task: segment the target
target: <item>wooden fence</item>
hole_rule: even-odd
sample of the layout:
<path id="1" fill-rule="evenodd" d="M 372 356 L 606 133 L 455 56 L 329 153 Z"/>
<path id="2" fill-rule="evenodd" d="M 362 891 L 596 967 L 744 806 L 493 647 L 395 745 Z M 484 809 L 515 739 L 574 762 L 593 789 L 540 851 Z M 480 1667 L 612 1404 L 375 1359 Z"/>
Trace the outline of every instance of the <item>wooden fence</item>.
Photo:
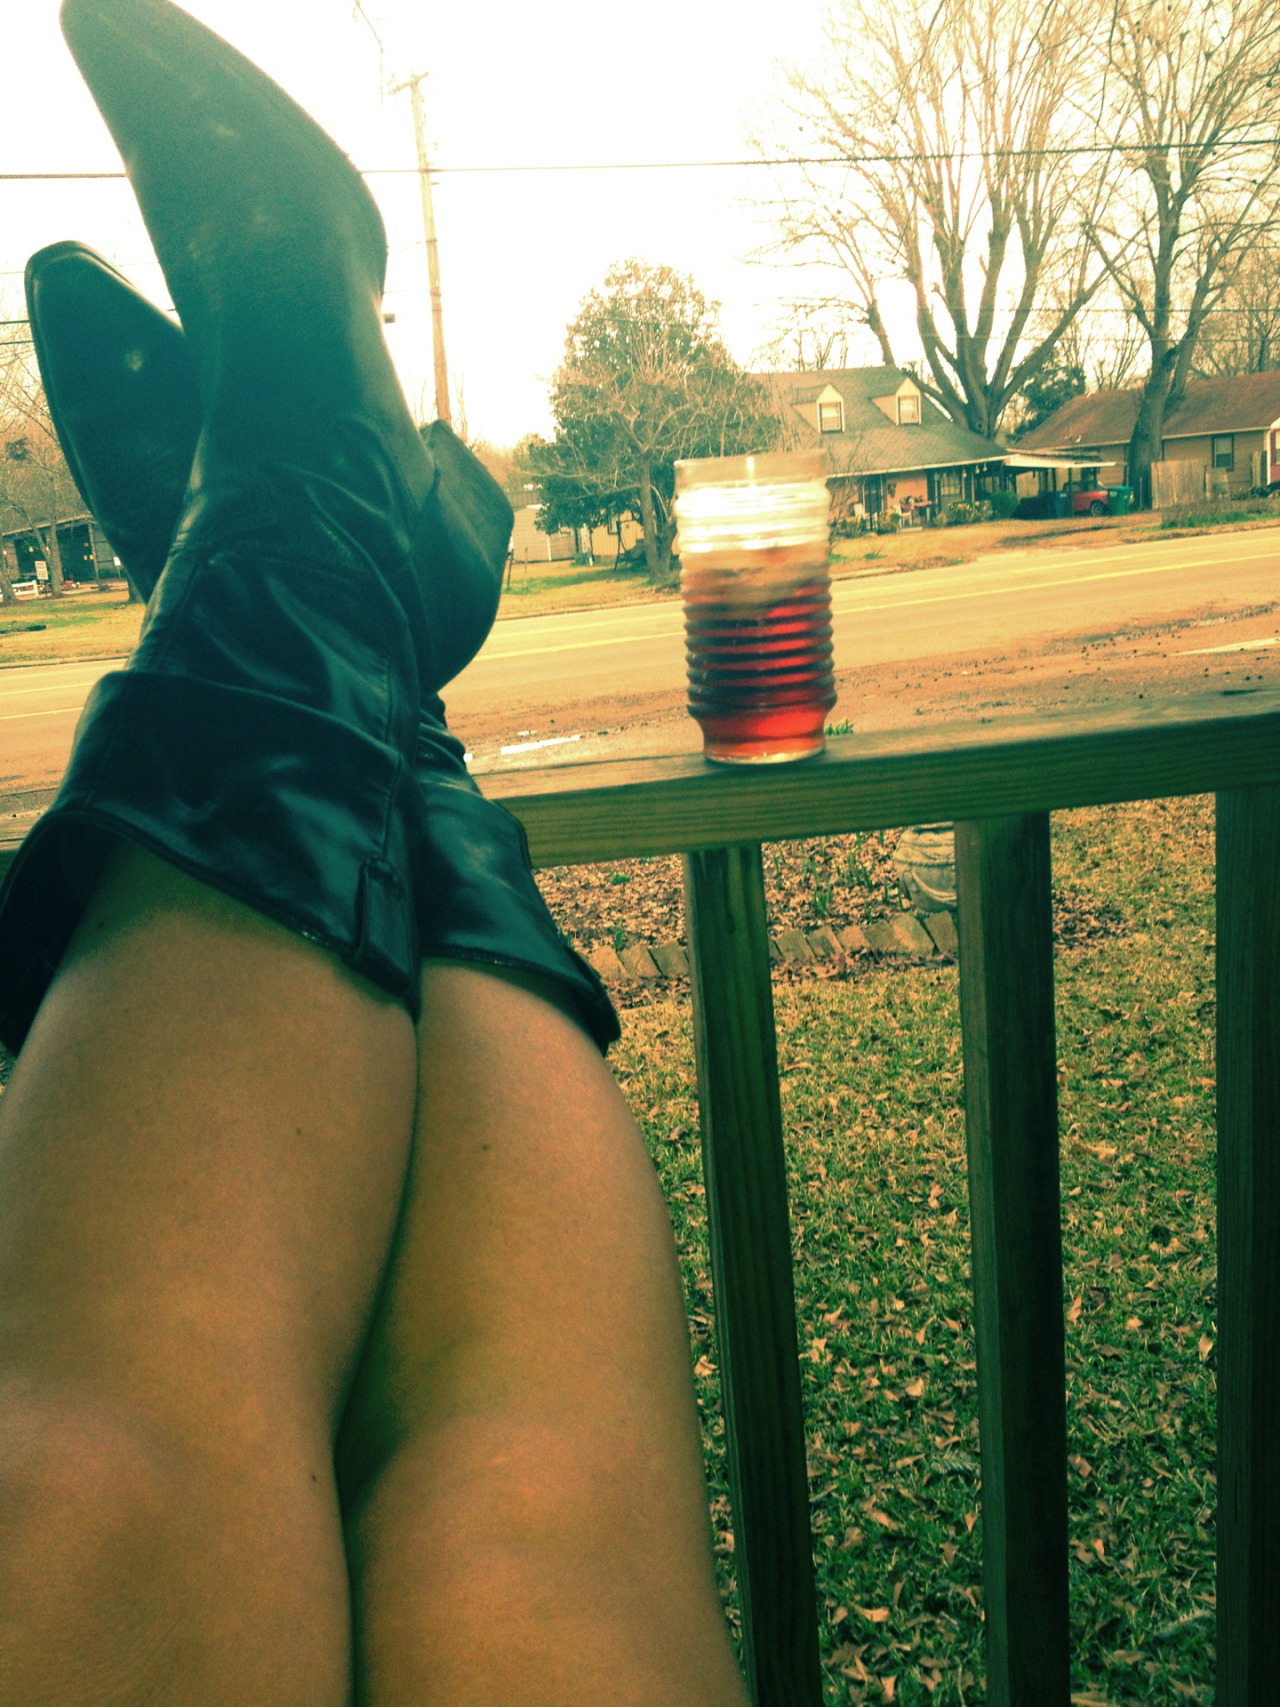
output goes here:
<path id="1" fill-rule="evenodd" d="M 1174 795 L 1217 794 L 1219 1409 L 1218 1701 L 1221 1707 L 1262 1707 L 1280 1691 L 1280 1003 L 1280 694 L 1262 692 L 1081 719 L 1065 717 L 834 739 L 819 760 L 747 771 L 714 768 L 695 757 L 575 764 L 489 777 L 484 786 L 524 820 L 536 864 L 574 864 L 680 852 L 684 857 L 699 1104 L 746 1665 L 756 1707 L 821 1707 L 822 1691 L 781 1115 L 760 844 L 767 840 L 955 820 L 960 970 L 981 1458 L 988 1699 L 999 1707 L 1066 1707 L 1070 1698 L 1064 1337 L 1053 994 L 1049 815 L 1054 809 Z"/>
<path id="2" fill-rule="evenodd" d="M 1222 501 L 1230 498 L 1230 483 L 1227 470 L 1208 466 L 1202 462 L 1190 460 L 1164 460 L 1151 464 L 1152 505 L 1155 510 L 1164 510 L 1182 505 L 1200 504 L 1206 501 Z"/>

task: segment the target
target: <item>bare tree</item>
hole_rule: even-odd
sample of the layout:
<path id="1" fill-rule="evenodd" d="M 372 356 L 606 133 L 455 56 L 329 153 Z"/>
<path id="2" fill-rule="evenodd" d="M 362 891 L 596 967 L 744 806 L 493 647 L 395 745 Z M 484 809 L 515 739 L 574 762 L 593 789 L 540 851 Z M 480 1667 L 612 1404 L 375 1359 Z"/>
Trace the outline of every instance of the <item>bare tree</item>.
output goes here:
<path id="1" fill-rule="evenodd" d="M 832 293 L 872 335 L 885 364 L 900 366 L 891 325 L 894 293 L 910 304 L 924 361 L 923 388 L 955 419 L 984 437 L 994 434 L 1009 403 L 1047 359 L 1106 275 L 1083 236 L 1082 222 L 1104 193 L 1107 156 L 1074 152 L 1086 138 L 1077 96 L 1096 74 L 1088 0 L 899 0 L 839 0 L 828 21 L 828 46 L 819 75 L 791 72 L 786 135 L 756 138 L 770 153 L 791 155 L 774 208 L 782 251 L 838 271 Z M 846 164 L 839 170 L 800 162 L 834 155 Z"/>
<path id="2" fill-rule="evenodd" d="M 1084 367 L 1090 390 L 1100 391 L 1115 390 L 1140 381 L 1143 371 L 1144 340 L 1141 330 L 1127 310 L 1117 307 L 1115 317 L 1108 315 L 1101 325 L 1078 322 L 1064 341 L 1064 356 Z"/>
<path id="3" fill-rule="evenodd" d="M 58 525 L 60 519 L 83 508 L 62 454 L 27 345 L 13 338 L 0 348 L 0 532 L 22 529 L 33 533 L 44 555 L 54 596 L 62 595 L 64 583 Z"/>
<path id="4" fill-rule="evenodd" d="M 1196 376 L 1213 377 L 1280 369 L 1280 246 L 1270 243 L 1253 248 L 1244 258 L 1216 304 L 1204 318 L 1194 360 Z"/>
<path id="5" fill-rule="evenodd" d="M 1150 464 L 1160 456 L 1165 412 L 1179 404 L 1194 368 L 1197 345 L 1208 317 L 1221 305 L 1245 258 L 1280 225 L 1280 15 L 1271 0 L 1113 0 L 1099 127 L 1118 147 L 1119 170 L 1106 208 L 1085 217 L 1090 236 L 1118 294 L 1141 328 L 1149 350 L 1149 367 L 1129 448 L 1129 474 L 1140 505 L 1150 505 Z"/>
<path id="6" fill-rule="evenodd" d="M 11 368 L 19 356 L 19 345 L 15 336 L 6 328 L 7 335 L 0 339 L 0 443 L 4 443 L 7 414 L 2 402 L 8 393 Z M 0 467 L 0 604 L 9 605 L 16 602 L 9 571 L 11 548 L 3 537 L 5 505 L 3 495 L 3 471 Z"/>
<path id="7" fill-rule="evenodd" d="M 1064 370 L 1078 370 L 1084 377 L 1084 389 L 1091 392 L 1116 390 L 1140 383 L 1144 370 L 1145 338 L 1126 307 L 1115 298 L 1113 291 L 1105 290 L 1076 319 L 1058 341 L 1049 365 Z"/>
<path id="8" fill-rule="evenodd" d="M 843 368 L 859 364 L 850 361 L 851 349 L 865 342 L 866 332 L 858 333 L 850 326 L 847 303 L 816 303 L 797 298 L 783 305 L 770 338 L 762 344 L 753 358 L 753 366 L 763 371 L 819 371 L 829 368 Z"/>

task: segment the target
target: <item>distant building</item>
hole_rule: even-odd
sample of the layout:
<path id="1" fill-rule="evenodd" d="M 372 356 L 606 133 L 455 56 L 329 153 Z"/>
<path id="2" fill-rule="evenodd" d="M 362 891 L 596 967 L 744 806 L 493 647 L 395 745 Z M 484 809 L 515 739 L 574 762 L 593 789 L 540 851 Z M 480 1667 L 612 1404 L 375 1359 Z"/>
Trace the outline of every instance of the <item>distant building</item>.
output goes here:
<path id="1" fill-rule="evenodd" d="M 641 530 L 629 515 L 624 515 L 614 528 L 566 529 L 550 534 L 540 531 L 536 524 L 539 505 L 527 504 L 515 509 L 511 546 L 514 561 L 520 563 L 563 561 L 591 553 L 604 562 L 612 561 L 619 553 L 629 551 L 641 536 Z"/>
<path id="2" fill-rule="evenodd" d="M 1160 461 L 1171 464 L 1189 464 L 1207 471 L 1208 478 L 1201 490 L 1237 494 L 1280 481 L 1280 371 L 1201 380 L 1188 385 L 1183 402 L 1165 415 Z M 1104 485 L 1131 484 L 1126 475 L 1129 443 L 1137 417 L 1141 393 L 1136 388 L 1092 393 L 1073 398 L 1037 427 L 1018 440 L 1017 451 L 1070 459 L 1077 469 L 1097 469 Z"/>
<path id="3" fill-rule="evenodd" d="M 43 580 L 47 573 L 48 529 L 56 521 L 57 544 L 63 577 L 69 582 L 92 581 L 119 573 L 113 553 L 95 520 L 88 514 L 59 449 L 48 431 L 14 430 L 13 425 L 0 433 L 0 563 L 9 577 L 16 581 Z"/>
<path id="4" fill-rule="evenodd" d="M 975 502 L 1004 484 L 1007 449 L 951 421 L 924 393 L 912 375 L 891 366 L 757 374 L 772 390 L 798 448 L 820 450 L 827 461 L 835 520 L 862 513 L 871 516 L 892 508 L 924 518 L 958 501 Z"/>
<path id="5" fill-rule="evenodd" d="M 75 583 L 122 577 L 123 572 L 96 520 L 87 513 L 59 518 L 57 525 L 61 570 L 65 581 Z M 14 580 L 43 579 L 47 570 L 47 553 L 38 533 L 27 527 L 17 527 L 0 533 L 0 554 L 5 572 Z"/>

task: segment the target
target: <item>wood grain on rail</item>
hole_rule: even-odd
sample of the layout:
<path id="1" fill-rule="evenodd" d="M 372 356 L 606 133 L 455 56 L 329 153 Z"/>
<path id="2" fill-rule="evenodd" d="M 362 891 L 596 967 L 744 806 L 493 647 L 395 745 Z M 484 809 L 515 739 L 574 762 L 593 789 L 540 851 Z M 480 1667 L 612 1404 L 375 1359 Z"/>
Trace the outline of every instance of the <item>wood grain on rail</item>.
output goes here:
<path id="1" fill-rule="evenodd" d="M 1049 818 L 1041 813 L 956 825 L 961 1004 L 980 1431 L 983 1576 L 986 1602 L 987 1698 L 993 1707 L 1067 1707 L 1070 1696 L 1065 1378 Z"/>
<path id="2" fill-rule="evenodd" d="M 481 786 L 523 820 L 536 866 L 584 863 L 689 851 L 747 841 L 769 841 L 909 824 L 1012 815 L 1142 798 L 1195 794 L 1280 780 L 1280 694 L 1269 691 L 1245 697 L 1212 696 L 1102 716 L 1041 716 L 832 738 L 824 755 L 785 766 L 735 767 L 712 765 L 697 756 L 590 762 L 481 776 Z"/>
<path id="3" fill-rule="evenodd" d="M 1140 702 L 1127 711 L 986 719 L 832 738 L 824 755 L 797 764 L 751 767 L 718 766 L 692 755 L 599 761 L 479 774 L 481 788 L 524 821 L 535 865 L 576 864 L 918 823 L 982 818 L 1162 796 L 1194 794 L 1280 782 L 1280 693 L 1270 689 L 1237 695 L 1217 693 L 1174 702 Z M 0 877 L 22 838 L 0 834 Z"/>
<path id="4" fill-rule="evenodd" d="M 1222 792 L 1217 802 L 1218 1370 L 1218 1701 L 1222 1707 L 1246 1707 L 1276 1699 L 1280 1684 L 1280 1441 L 1276 1426 L 1280 1397 L 1280 787 Z"/>

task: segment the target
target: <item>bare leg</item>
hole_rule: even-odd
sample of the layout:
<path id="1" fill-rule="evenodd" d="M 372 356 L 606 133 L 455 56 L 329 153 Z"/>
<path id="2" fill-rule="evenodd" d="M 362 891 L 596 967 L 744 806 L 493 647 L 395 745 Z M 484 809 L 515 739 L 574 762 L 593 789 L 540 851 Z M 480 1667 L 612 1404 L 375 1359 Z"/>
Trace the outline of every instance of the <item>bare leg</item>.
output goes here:
<path id="1" fill-rule="evenodd" d="M 101 886 L 41 1010 L 0 1108 L 0 1701 L 7 1707 L 74 1707 L 83 1703 L 342 1707 L 350 1698 L 349 1602 L 332 1469 L 332 1438 L 395 1223 L 412 1120 L 415 1039 L 405 1011 L 311 945 L 138 851 L 124 851 Z"/>
<path id="2" fill-rule="evenodd" d="M 683 1306 L 667 1212 L 635 1124 L 594 1045 L 533 981 L 436 961 L 425 967 L 418 1114 L 408 1196 L 386 1293 L 355 1388 L 340 1451 L 340 1479 L 353 1493 L 347 1523 L 357 1624 L 357 1698 L 371 1707 L 486 1707 L 515 1700 L 528 1707 L 600 1707 L 600 1703 L 740 1707 L 744 1700 L 714 1585 Z"/>

